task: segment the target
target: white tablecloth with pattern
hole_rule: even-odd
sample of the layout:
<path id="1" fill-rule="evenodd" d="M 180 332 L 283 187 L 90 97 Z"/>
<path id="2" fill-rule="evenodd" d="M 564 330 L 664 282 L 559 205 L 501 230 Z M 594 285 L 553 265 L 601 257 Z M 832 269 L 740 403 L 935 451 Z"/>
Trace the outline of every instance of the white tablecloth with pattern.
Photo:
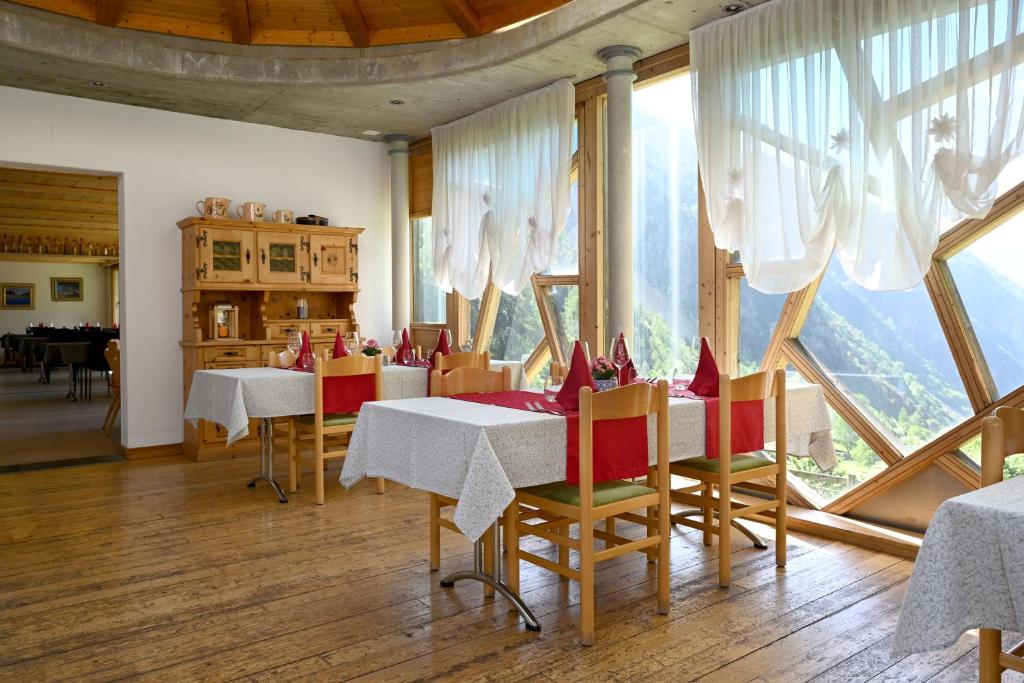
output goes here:
<path id="1" fill-rule="evenodd" d="M 930 523 L 917 558 L 892 644 L 892 654 L 897 658 L 912 653 L 940 649 L 953 645 L 965 631 L 978 628 L 992 628 L 1018 633 L 1024 631 L 1024 477 L 1019 477 L 946 500 L 939 508 Z"/>
<path id="2" fill-rule="evenodd" d="M 360 412 L 340 480 L 348 488 L 366 476 L 379 476 L 413 487 L 458 499 L 453 521 L 470 540 L 478 538 L 513 499 L 515 488 L 565 480 L 566 420 L 559 416 L 445 398 L 427 398 L 364 404 Z M 808 385 L 787 390 L 787 417 L 790 452 L 799 455 L 813 454 L 820 462 L 834 462 L 830 419 L 820 385 Z M 705 454 L 705 405 L 702 401 L 672 398 L 669 410 L 670 459 L 676 460 Z M 765 442 L 774 442 L 774 401 L 765 402 Z M 650 460 L 655 463 L 655 423 L 653 415 L 649 422 Z"/>
<path id="3" fill-rule="evenodd" d="M 195 424 L 198 419 L 213 421 L 225 427 L 229 445 L 248 434 L 249 419 L 309 414 L 314 411 L 314 378 L 311 373 L 275 368 L 237 368 L 239 369 L 199 370 L 194 373 L 183 417 Z M 427 395 L 427 368 L 390 365 L 382 368 L 383 397 L 390 400 L 423 397 Z M 506 365 L 512 368 L 513 389 L 525 384 L 521 362 L 491 360 L 491 367 L 499 369 Z"/>

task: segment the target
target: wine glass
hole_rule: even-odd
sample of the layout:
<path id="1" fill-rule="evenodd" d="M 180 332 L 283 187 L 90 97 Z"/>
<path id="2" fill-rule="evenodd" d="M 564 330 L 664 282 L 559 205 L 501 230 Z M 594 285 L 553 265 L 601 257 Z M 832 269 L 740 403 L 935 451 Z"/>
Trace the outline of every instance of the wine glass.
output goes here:
<path id="1" fill-rule="evenodd" d="M 415 353 L 414 349 L 410 348 L 406 348 L 403 352 L 403 356 L 402 360 L 404 364 L 409 365 L 413 363 L 415 357 Z"/>
<path id="2" fill-rule="evenodd" d="M 629 361 L 629 355 L 624 339 L 620 343 L 620 338 L 616 336 L 612 341 L 609 353 L 609 359 L 617 370 L 621 370 Z"/>
<path id="3" fill-rule="evenodd" d="M 292 330 L 288 333 L 287 342 L 287 349 L 297 358 L 302 346 L 302 340 L 301 333 L 297 330 Z"/>
<path id="4" fill-rule="evenodd" d="M 453 343 L 453 339 L 451 331 L 449 328 L 444 328 L 443 332 L 449 348 L 452 348 Z"/>
<path id="5" fill-rule="evenodd" d="M 543 393 L 544 397 L 547 402 L 552 403 L 556 401 L 559 386 L 553 378 L 549 375 L 544 379 Z"/>

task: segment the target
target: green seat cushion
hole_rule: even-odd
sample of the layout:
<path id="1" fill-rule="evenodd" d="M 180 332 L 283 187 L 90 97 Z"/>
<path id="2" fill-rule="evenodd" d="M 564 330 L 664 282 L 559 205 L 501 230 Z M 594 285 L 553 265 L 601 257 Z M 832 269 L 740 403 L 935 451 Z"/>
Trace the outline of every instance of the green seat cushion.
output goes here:
<path id="1" fill-rule="evenodd" d="M 643 485 L 621 480 L 613 480 L 594 484 L 593 490 L 593 503 L 595 507 L 606 505 L 657 492 L 657 490 Z M 576 506 L 580 505 L 579 487 L 562 482 L 558 482 L 523 488 L 519 491 L 556 502 Z"/>
<path id="2" fill-rule="evenodd" d="M 357 421 L 358 413 L 335 413 L 324 415 L 324 427 L 332 427 L 353 424 Z M 297 418 L 298 421 L 308 425 L 315 425 L 315 415 L 304 415 Z"/>
<path id="3" fill-rule="evenodd" d="M 741 472 L 767 466 L 771 466 L 775 464 L 772 460 L 751 455 L 734 455 L 731 459 L 731 472 Z M 716 473 L 720 471 L 720 459 L 709 459 L 703 456 L 699 456 L 672 463 L 691 469 Z"/>

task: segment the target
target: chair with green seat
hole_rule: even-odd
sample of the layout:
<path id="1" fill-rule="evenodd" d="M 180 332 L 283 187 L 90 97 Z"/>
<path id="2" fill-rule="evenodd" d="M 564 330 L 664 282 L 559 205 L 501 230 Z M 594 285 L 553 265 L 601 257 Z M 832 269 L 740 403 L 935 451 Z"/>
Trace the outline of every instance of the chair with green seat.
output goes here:
<path id="1" fill-rule="evenodd" d="M 666 615 L 669 605 L 669 569 L 670 515 L 668 457 L 668 385 L 663 379 L 656 387 L 643 382 L 594 394 L 587 386 L 580 391 L 579 436 L 579 486 L 561 482 L 517 489 L 515 502 L 507 509 L 504 523 L 508 570 L 508 584 L 513 591 L 519 591 L 519 560 L 526 561 L 580 583 L 580 634 L 583 645 L 593 645 L 595 626 L 594 572 L 596 563 L 636 551 L 657 559 L 658 591 L 657 611 Z M 623 480 L 593 483 L 594 422 L 645 417 L 655 413 L 657 421 L 657 464 L 645 485 Z M 570 567 L 568 562 L 555 562 L 518 548 L 520 537 L 533 535 L 579 553 L 578 569 Z M 606 521 L 617 518 L 646 526 L 646 535 L 636 540 L 616 535 Z M 572 538 L 567 531 L 574 524 L 579 524 L 579 539 Z M 603 550 L 595 551 L 595 538 L 604 541 Z M 595 522 L 605 520 L 605 530 L 595 529 Z"/>
<path id="2" fill-rule="evenodd" d="M 380 400 L 383 395 L 380 353 L 373 357 L 358 354 L 330 360 L 316 358 L 314 377 L 315 411 L 312 415 L 295 416 L 289 420 L 289 491 L 295 493 L 299 485 L 300 447 L 310 446 L 314 464 L 317 504 L 324 504 L 324 465 L 327 460 L 344 457 L 347 453 L 348 438 L 354 428 L 358 414 L 358 400 L 354 400 L 352 412 L 325 412 L 325 381 L 329 382 L 333 378 L 350 378 L 354 380 L 372 375 L 373 390 L 361 400 Z M 378 477 L 377 484 L 378 493 L 383 493 L 383 480 Z M 329 410 L 331 400 L 327 400 Z"/>
<path id="3" fill-rule="evenodd" d="M 731 528 L 738 525 L 739 519 L 774 510 L 776 521 L 776 562 L 779 567 L 786 567 L 786 451 L 787 445 L 785 371 L 780 369 L 775 372 L 771 396 L 774 400 L 775 414 L 776 457 L 775 461 L 758 455 L 732 453 L 732 402 L 765 400 L 768 373 L 760 372 L 732 380 L 726 373 L 719 376 L 719 408 L 718 413 L 719 457 L 714 459 L 703 456 L 694 457 L 670 463 L 671 474 L 699 482 L 671 491 L 672 500 L 696 507 L 701 511 L 700 521 L 695 521 L 690 513 L 681 512 L 671 515 L 671 522 L 702 530 L 704 544 L 710 546 L 713 533 L 719 535 L 719 582 L 722 587 L 728 587 L 731 579 Z M 731 500 L 733 486 L 739 484 L 771 497 L 752 505 L 737 504 Z M 770 487 L 754 481 L 774 476 L 774 486 Z M 714 495 L 716 486 L 718 490 L 717 500 Z M 751 532 L 746 535 L 756 538 Z"/>

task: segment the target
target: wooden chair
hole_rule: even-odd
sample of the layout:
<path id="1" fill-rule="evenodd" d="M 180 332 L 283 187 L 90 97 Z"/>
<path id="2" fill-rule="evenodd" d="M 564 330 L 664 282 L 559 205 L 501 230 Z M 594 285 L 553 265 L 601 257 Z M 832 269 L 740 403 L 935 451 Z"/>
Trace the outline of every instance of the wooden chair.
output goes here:
<path id="1" fill-rule="evenodd" d="M 704 544 L 710 546 L 713 532 L 719 534 L 719 582 L 722 587 L 729 587 L 731 575 L 731 530 L 737 520 L 770 510 L 776 510 L 776 565 L 783 568 L 786 564 L 786 499 L 787 495 L 786 462 L 787 449 L 785 371 L 780 369 L 775 372 L 772 395 L 775 403 L 776 460 L 747 454 L 732 454 L 731 449 L 731 405 L 733 401 L 763 400 L 768 378 L 766 371 L 732 380 L 726 373 L 719 376 L 719 458 L 711 459 L 701 456 L 674 462 L 670 465 L 671 473 L 700 483 L 672 491 L 672 500 L 697 507 L 702 511 L 700 522 L 694 521 L 685 513 L 672 514 L 672 522 L 702 530 Z M 731 502 L 731 487 L 740 483 L 749 488 L 773 496 L 768 500 L 752 505 L 738 505 Z M 775 487 L 762 486 L 752 480 L 775 476 Z M 713 494 L 718 487 L 717 502 Z"/>
<path id="2" fill-rule="evenodd" d="M 1008 456 L 1024 453 L 1024 409 L 1005 407 L 996 408 L 993 414 L 982 421 L 981 486 L 988 486 L 1003 481 L 1004 462 Z M 1024 640 L 1008 651 L 1002 651 L 1002 630 L 981 628 L 979 632 L 979 683 L 996 683 L 1001 680 L 1002 672 L 1007 669 L 1024 673 Z"/>
<path id="3" fill-rule="evenodd" d="M 280 368 L 288 368 L 295 365 L 296 356 L 290 349 L 286 349 L 280 352 L 276 352 L 272 350 L 267 350 L 267 367 Z"/>
<path id="4" fill-rule="evenodd" d="M 479 368 L 461 367 L 443 375 L 436 369 L 431 372 L 431 396 L 442 397 L 468 393 L 491 393 L 511 390 L 511 369 L 507 365 L 498 372 Z M 442 509 L 456 505 L 459 500 L 431 492 L 429 496 L 429 559 L 431 572 L 440 569 L 440 529 L 444 528 L 461 533 L 455 524 L 441 515 Z M 484 538 L 485 571 L 493 574 L 493 541 L 491 531 L 487 531 Z M 493 588 L 485 587 L 486 595 L 493 594 Z"/>
<path id="5" fill-rule="evenodd" d="M 378 400 L 382 395 L 381 355 L 371 357 L 359 354 L 327 361 L 320 358 L 315 359 L 314 414 L 290 418 L 288 423 L 289 449 L 289 491 L 295 493 L 299 485 L 299 447 L 304 444 L 311 445 L 314 465 L 317 504 L 324 504 L 324 470 L 326 460 L 344 457 L 347 453 L 347 438 L 354 429 L 358 413 L 346 413 L 324 414 L 323 382 L 324 378 L 374 374 L 375 378 L 374 400 Z M 327 441 L 340 442 L 335 449 L 328 450 Z M 378 493 L 383 493 L 383 479 L 377 478 Z"/>
<path id="6" fill-rule="evenodd" d="M 110 435 L 114 424 L 119 414 L 121 402 L 120 381 L 120 352 L 119 345 L 116 341 L 112 340 L 107 343 L 103 353 L 111 372 L 109 386 L 113 393 L 113 398 L 105 416 L 102 427 L 106 435 Z"/>
<path id="7" fill-rule="evenodd" d="M 587 386 L 580 391 L 579 437 L 579 487 L 562 482 L 520 489 L 504 520 L 508 568 L 508 585 L 514 592 L 519 590 L 519 560 L 526 561 L 580 583 L 580 636 L 584 646 L 594 643 L 594 570 L 597 563 L 632 551 L 642 552 L 652 559 L 657 550 L 658 614 L 667 614 L 669 606 L 670 484 L 668 465 L 668 385 L 663 379 L 656 387 L 649 384 L 635 384 L 594 394 Z M 622 480 L 593 484 L 593 427 L 595 422 L 640 417 L 655 413 L 657 420 L 657 467 L 650 469 L 646 486 Z M 519 538 L 533 534 L 560 546 L 560 559 L 558 563 L 519 549 Z M 608 521 L 620 519 L 647 526 L 646 536 L 635 541 L 616 535 Z M 570 568 L 567 557 L 569 548 L 578 552 L 579 569 Z M 579 524 L 579 540 L 568 535 L 572 524 Z M 595 552 L 594 538 L 604 540 L 604 549 Z M 605 531 L 593 528 L 597 520 L 605 520 Z M 648 512 L 642 515 L 632 511 L 644 509 Z M 539 523 L 526 523 L 532 519 L 541 519 Z"/>
<path id="8" fill-rule="evenodd" d="M 489 352 L 478 353 L 470 351 L 471 352 L 462 352 L 452 353 L 446 356 L 438 352 L 434 354 L 433 361 L 433 370 L 444 372 L 460 368 L 477 368 L 486 370 L 490 370 L 490 356 Z"/>

